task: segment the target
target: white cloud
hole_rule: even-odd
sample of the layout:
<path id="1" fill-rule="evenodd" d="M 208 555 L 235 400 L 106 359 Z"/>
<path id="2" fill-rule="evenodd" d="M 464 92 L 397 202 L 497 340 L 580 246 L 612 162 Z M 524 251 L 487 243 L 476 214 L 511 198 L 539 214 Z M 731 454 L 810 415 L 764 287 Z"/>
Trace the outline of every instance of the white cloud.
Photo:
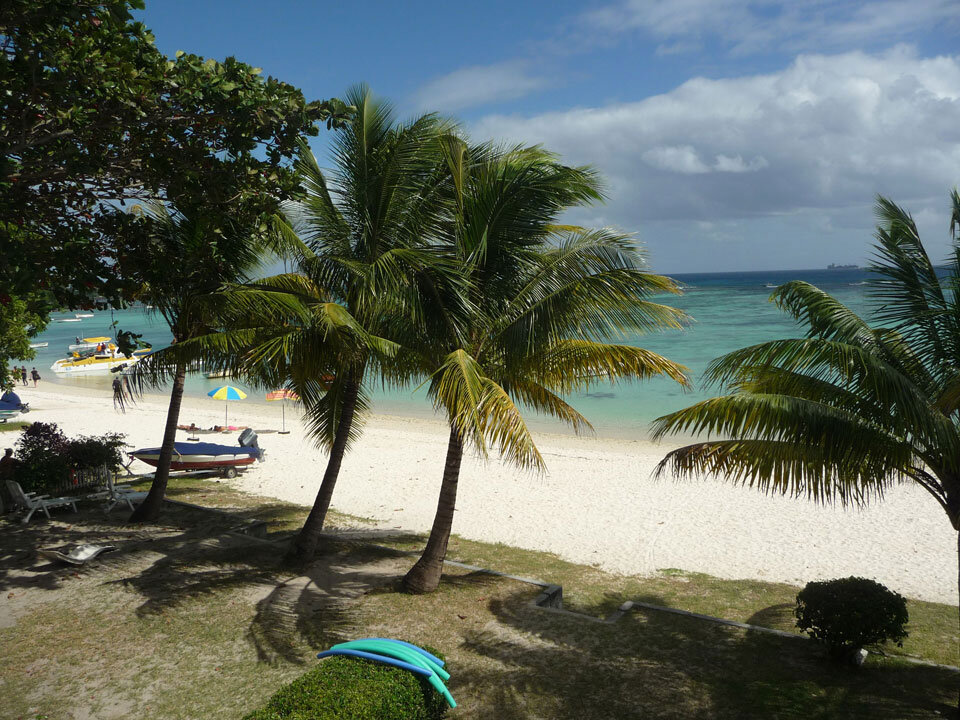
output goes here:
<path id="1" fill-rule="evenodd" d="M 729 156 L 721 154 L 716 155 L 713 165 L 708 165 L 701 160 L 696 150 L 690 144 L 680 146 L 658 146 L 646 151 L 641 154 L 641 158 L 645 163 L 654 168 L 684 174 L 699 174 L 713 172 L 724 172 L 735 173 L 752 172 L 765 168 L 768 164 L 765 158 L 757 156 L 747 163 L 740 155 Z"/>
<path id="2" fill-rule="evenodd" d="M 530 73 L 529 63 L 522 61 L 510 61 L 490 65 L 465 67 L 434 79 L 415 92 L 414 101 L 421 110 L 438 110 L 447 112 L 521 97 L 545 86 L 547 81 Z"/>
<path id="3" fill-rule="evenodd" d="M 949 24 L 960 25 L 960 3 L 953 0 L 764 0 L 622 0 L 585 14 L 577 24 L 583 31 L 604 37 L 632 30 L 644 31 L 663 42 L 658 51 L 662 54 L 697 48 L 699 39 L 716 38 L 734 53 L 741 54 L 770 50 L 806 51 L 855 47 L 872 47 L 897 41 L 915 33 Z"/>
<path id="4" fill-rule="evenodd" d="M 915 211 L 942 218 L 948 190 L 960 181 L 960 57 L 919 58 L 910 48 L 899 47 L 878 56 L 861 53 L 801 56 L 780 72 L 721 80 L 693 79 L 669 92 L 639 101 L 529 116 L 487 116 L 472 127 L 474 137 L 541 143 L 574 164 L 588 163 L 597 166 L 608 180 L 610 201 L 603 211 L 612 223 L 631 229 L 650 227 L 650 222 L 679 223 L 697 221 L 773 219 L 805 215 L 813 231 L 822 226 L 849 233 L 852 225 L 869 230 L 872 220 L 869 207 L 879 192 Z M 771 223 L 763 223 L 764 232 L 775 232 Z M 946 238 L 945 223 L 936 236 Z M 749 235 L 749 223 L 741 229 Z"/>
<path id="5" fill-rule="evenodd" d="M 701 161 L 693 147 L 689 145 L 681 146 L 661 146 L 655 147 L 642 153 L 641 159 L 650 166 L 659 169 L 684 174 L 697 174 L 710 172 L 710 168 Z"/>

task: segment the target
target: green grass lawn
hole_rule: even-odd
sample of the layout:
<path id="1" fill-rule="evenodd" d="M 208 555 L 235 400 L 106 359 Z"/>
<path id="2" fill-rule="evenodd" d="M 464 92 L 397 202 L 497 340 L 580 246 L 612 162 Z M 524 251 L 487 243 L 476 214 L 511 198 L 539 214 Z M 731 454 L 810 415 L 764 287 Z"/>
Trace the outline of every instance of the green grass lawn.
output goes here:
<path id="1" fill-rule="evenodd" d="M 225 529 L 255 520 L 267 520 L 272 538 L 290 533 L 307 509 L 236 492 L 223 483 L 176 478 L 170 485 L 171 498 L 230 509 L 232 518 L 172 506 L 161 527 L 124 526 L 119 512 L 107 520 L 98 510 L 24 528 L 1 521 L 0 603 L 0 718 L 240 718 L 316 662 L 315 652 L 347 637 L 381 635 L 413 639 L 446 652 L 453 677 L 449 686 L 460 705 L 450 718 L 589 720 L 595 718 L 930 718 L 948 716 L 960 679 L 955 673 L 872 656 L 861 670 L 830 665 L 813 642 L 774 637 L 653 611 L 633 612 L 612 626 L 549 613 L 529 605 L 538 590 L 527 584 L 450 567 L 438 592 L 425 597 L 398 593 L 395 582 L 414 559 L 359 543 L 330 543 L 305 586 L 292 579 L 302 571 L 281 564 L 282 548 L 223 535 Z M 651 578 L 622 577 L 564 561 L 552 555 L 453 538 L 450 555 L 469 563 L 564 584 L 566 607 L 601 617 L 629 598 L 762 624 L 787 628 L 796 588 L 670 571 Z M 957 652 L 956 607 L 910 601 L 911 636 L 903 650 L 952 664 Z M 98 536 L 121 547 L 97 566 L 76 571 L 37 565 L 31 548 Z M 347 588 L 357 583 L 350 570 L 385 561 L 394 574 L 352 602 L 317 602 L 316 587 Z M 330 524 L 356 526 L 361 520 L 334 514 Z M 416 540 L 404 540 L 397 549 L 416 546 Z"/>
<path id="2" fill-rule="evenodd" d="M 12 432 L 21 430 L 27 427 L 30 423 L 18 421 L 8 421 L 0 424 L 0 433 L 7 432 Z"/>
<path id="3" fill-rule="evenodd" d="M 613 574 L 591 566 L 569 562 L 551 553 L 521 549 L 502 544 L 471 541 L 454 535 L 449 544 L 448 559 L 512 574 L 562 585 L 564 590 L 564 608 L 604 618 L 627 600 L 634 600 L 796 633 L 793 611 L 799 586 L 745 579 L 731 580 L 675 569 L 663 569 L 656 575 L 639 577 Z M 242 510 L 255 519 L 267 521 L 270 535 L 280 537 L 301 527 L 309 508 L 238 492 L 226 484 L 179 477 L 171 482 L 168 497 L 204 505 Z M 910 615 L 909 634 L 902 647 L 884 646 L 883 651 L 891 655 L 905 655 L 947 665 L 958 666 L 958 612 L 955 606 L 910 599 L 908 605 Z M 331 510 L 327 527 L 362 527 L 371 521 Z M 404 539 L 377 541 L 383 545 L 400 550 L 419 551 L 426 541 L 426 536 L 410 536 Z"/>

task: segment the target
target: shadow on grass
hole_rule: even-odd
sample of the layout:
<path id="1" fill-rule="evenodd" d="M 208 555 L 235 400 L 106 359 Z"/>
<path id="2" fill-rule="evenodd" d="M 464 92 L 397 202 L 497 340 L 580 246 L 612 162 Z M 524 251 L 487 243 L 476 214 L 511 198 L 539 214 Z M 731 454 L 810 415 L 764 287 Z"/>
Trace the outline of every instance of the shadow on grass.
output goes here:
<path id="1" fill-rule="evenodd" d="M 166 510 L 161 525 L 125 526 L 128 512 L 116 512 L 110 516 L 95 508 L 56 518 L 54 522 L 25 525 L 4 522 L 0 547 L 0 590 L 38 589 L 48 591 L 64 590 L 63 582 L 76 575 L 106 586 L 118 586 L 135 593 L 139 599 L 134 611 L 140 619 L 158 615 L 199 600 L 223 604 L 222 611 L 229 612 L 226 595 L 239 592 L 257 608 L 246 633 L 261 662 L 303 663 L 306 656 L 346 637 L 352 624 L 351 601 L 384 581 L 382 574 L 364 571 L 362 566 L 394 554 L 389 551 L 363 551 L 330 543 L 325 554 L 309 565 L 296 567 L 284 564 L 284 547 L 226 532 L 254 519 L 264 508 L 241 509 L 224 514 L 173 506 Z M 80 568 L 46 561 L 36 553 L 41 548 L 56 548 L 83 543 L 115 545 L 117 549 Z"/>
<path id="2" fill-rule="evenodd" d="M 473 653 L 498 661 L 494 671 L 479 663 L 456 674 L 456 685 L 484 693 L 484 705 L 475 717 L 509 720 L 528 718 L 530 700 L 535 696 L 541 713 L 558 720 L 583 720 L 587 718 L 886 718 L 899 720 L 953 716 L 958 676 L 940 669 L 876 660 L 859 669 L 829 664 L 818 645 L 801 639 L 781 638 L 653 611 L 634 611 L 613 625 L 597 624 L 539 611 L 522 602 L 526 595 L 520 592 L 514 599 L 492 601 L 489 606 L 500 627 L 489 626 L 469 634 L 464 645 Z M 784 608 L 775 606 L 761 612 L 779 615 Z M 600 617 L 604 601 L 589 613 Z"/>

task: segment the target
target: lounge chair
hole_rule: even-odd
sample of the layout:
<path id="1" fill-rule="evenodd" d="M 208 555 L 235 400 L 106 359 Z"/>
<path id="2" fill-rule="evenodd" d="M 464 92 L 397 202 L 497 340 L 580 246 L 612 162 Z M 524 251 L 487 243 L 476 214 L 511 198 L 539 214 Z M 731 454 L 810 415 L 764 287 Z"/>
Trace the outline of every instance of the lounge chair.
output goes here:
<path id="1" fill-rule="evenodd" d="M 118 488 L 113 481 L 113 473 L 107 473 L 107 488 L 105 492 L 98 494 L 106 500 L 107 504 L 105 511 L 107 513 L 111 512 L 113 508 L 119 504 L 126 504 L 131 512 L 135 509 L 134 503 L 139 504 L 147 497 L 148 493 L 141 491 L 136 491 L 129 488 Z"/>
<path id="2" fill-rule="evenodd" d="M 77 511 L 75 498 L 63 497 L 53 498 L 47 495 L 38 495 L 34 493 L 25 493 L 17 482 L 7 479 L 7 487 L 15 503 L 23 507 L 27 512 L 20 522 L 27 524 L 35 512 L 39 509 L 50 519 L 49 509 L 70 505 L 75 513 Z"/>

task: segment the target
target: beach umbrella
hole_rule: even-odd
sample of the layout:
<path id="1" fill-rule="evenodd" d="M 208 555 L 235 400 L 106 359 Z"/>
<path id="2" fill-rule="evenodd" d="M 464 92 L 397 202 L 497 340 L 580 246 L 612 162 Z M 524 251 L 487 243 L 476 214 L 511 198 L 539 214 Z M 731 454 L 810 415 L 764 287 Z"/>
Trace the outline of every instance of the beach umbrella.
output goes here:
<path id="1" fill-rule="evenodd" d="M 227 401 L 234 400 L 244 400 L 247 396 L 243 391 L 233 386 L 226 385 L 207 392 L 208 396 L 214 399 Z M 225 427 L 228 423 L 227 420 L 227 412 L 228 402 L 225 402 Z"/>
<path id="2" fill-rule="evenodd" d="M 268 402 L 277 401 L 282 401 L 282 429 L 279 434 L 289 434 L 285 429 L 285 401 L 289 400 L 297 401 L 301 398 L 296 393 L 288 389 L 280 389 L 266 393 L 266 399 Z"/>

